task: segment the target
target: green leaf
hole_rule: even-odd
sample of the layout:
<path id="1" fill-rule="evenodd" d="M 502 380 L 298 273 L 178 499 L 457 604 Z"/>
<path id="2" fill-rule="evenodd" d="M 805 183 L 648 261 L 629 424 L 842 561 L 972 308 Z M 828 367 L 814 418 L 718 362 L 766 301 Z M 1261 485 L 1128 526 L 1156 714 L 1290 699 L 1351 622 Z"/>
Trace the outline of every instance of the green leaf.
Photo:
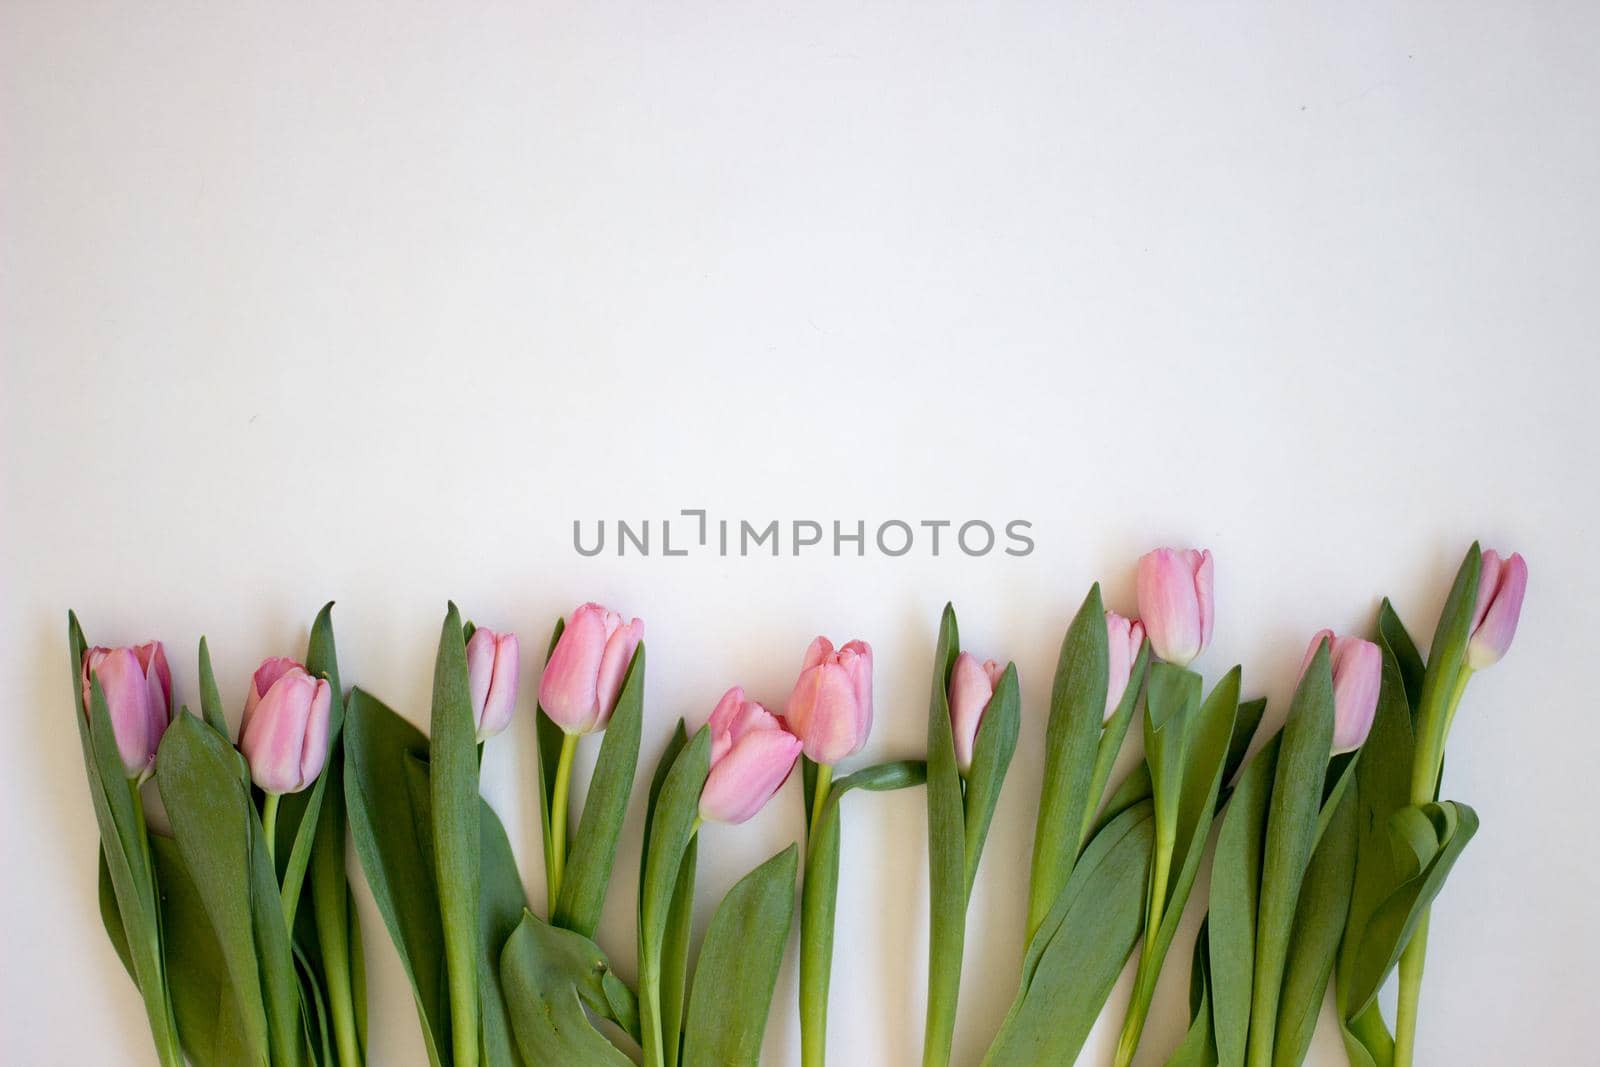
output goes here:
<path id="1" fill-rule="evenodd" d="M 1251 743 L 1265 713 L 1267 702 L 1264 697 L 1240 703 L 1223 770 L 1223 783 L 1225 787 L 1231 782 L 1243 764 Z"/>
<path id="2" fill-rule="evenodd" d="M 1470 639 L 1481 561 L 1479 546 L 1474 541 L 1459 569 L 1442 611 L 1430 650 L 1416 713 L 1417 756 L 1413 766 L 1410 799 L 1413 803 L 1436 799 L 1438 782 L 1451 711 L 1451 694 L 1465 666 L 1467 646 Z"/>
<path id="3" fill-rule="evenodd" d="M 428 740 L 400 716 L 359 687 L 351 690 L 345 734 L 345 792 L 352 839 L 373 897 L 412 986 L 430 1062 L 436 1065 L 443 1063 L 441 1050 L 448 1051 L 449 1027 L 439 911 L 431 854 L 431 814 L 425 810 L 429 793 L 412 789 L 408 765 L 428 758 Z"/>
<path id="4" fill-rule="evenodd" d="M 1183 1041 L 1168 1060 L 1166 1067 L 1218 1067 L 1219 1056 L 1216 1044 L 1211 1000 L 1212 992 L 1209 964 L 1209 922 L 1203 921 L 1197 936 L 1191 969 L 1191 1026 Z"/>
<path id="5" fill-rule="evenodd" d="M 1376 626 L 1378 642 L 1395 657 L 1404 686 L 1404 694 L 1410 708 L 1414 711 L 1420 703 L 1425 667 L 1419 651 L 1388 598 L 1384 598 L 1379 609 Z"/>
<path id="6" fill-rule="evenodd" d="M 980 859 L 1005 777 L 1017 744 L 1020 722 L 1020 689 L 1015 663 L 1008 663 L 994 691 L 975 738 L 972 766 L 967 774 L 964 804 L 965 839 L 965 895 L 970 896 Z"/>
<path id="7" fill-rule="evenodd" d="M 309 788 L 282 798 L 278 822 L 279 855 L 285 840 L 292 842 L 282 871 L 281 898 L 286 924 L 292 928 L 314 846 L 314 841 L 330 780 L 339 776 L 328 773 L 339 750 L 344 720 L 344 697 L 340 688 L 331 617 L 332 602 L 328 602 L 313 621 L 306 664 L 309 673 L 327 678 L 331 692 L 326 769 Z"/>
<path id="8" fill-rule="evenodd" d="M 732 1067 L 758 1064 L 768 1014 L 792 919 L 798 851 L 793 843 L 740 880 L 717 907 L 704 941 L 696 969 L 682 1059 L 686 1067 Z"/>
<path id="9" fill-rule="evenodd" d="M 1254 975 L 1257 915 L 1267 812 L 1280 738 L 1274 737 L 1246 767 L 1225 809 L 1213 863 L 1208 915 L 1209 969 L 1217 1062 L 1228 1067 L 1242 1067 L 1245 1061 Z"/>
<path id="10" fill-rule="evenodd" d="M 689 1001 L 689 984 L 688 961 L 692 929 L 698 849 L 698 835 L 690 840 L 679 868 L 662 945 L 661 1010 L 664 1067 L 674 1067 L 679 1062 L 686 1009 Z"/>
<path id="11" fill-rule="evenodd" d="M 204 721 L 226 740 L 232 741 L 217 684 L 215 679 L 206 638 L 201 636 L 198 653 L 200 697 Z"/>
<path id="12" fill-rule="evenodd" d="M 556 867 L 551 821 L 554 786 L 565 735 L 561 728 L 550 719 L 536 701 L 535 714 L 536 742 L 538 757 L 540 802 L 539 807 L 546 874 Z M 546 664 L 564 631 L 565 619 L 559 616 L 554 625 L 547 652 Z M 557 900 L 549 899 L 546 908 L 553 914 L 558 904 Z"/>
<path id="13" fill-rule="evenodd" d="M 584 1008 L 603 1014 L 607 1004 L 604 978 L 611 969 L 606 957 L 591 941 L 574 932 L 547 925 L 527 911 L 501 951 L 501 978 L 513 1030 L 523 1063 L 534 1065 L 559 1064 L 574 1067 L 632 1067 L 632 1061 L 592 1027 Z"/>
<path id="14" fill-rule="evenodd" d="M 962 783 L 956 760 L 947 694 L 950 677 L 959 651 L 959 636 L 953 607 L 947 603 L 942 614 L 934 657 L 927 727 L 927 794 L 930 876 L 930 943 L 924 1060 L 931 1064 L 947 1063 L 953 1034 L 964 941 L 966 895 L 964 842 L 966 837 L 963 807 Z"/>
<path id="15" fill-rule="evenodd" d="M 1297 685 L 1280 739 L 1263 852 L 1260 898 L 1256 928 L 1256 954 L 1251 1012 L 1250 1063 L 1268 1064 L 1273 1047 L 1287 954 L 1299 895 L 1314 843 L 1333 734 L 1334 706 L 1329 641 L 1322 641 Z"/>
<path id="16" fill-rule="evenodd" d="M 658 1067 L 665 1062 L 661 991 L 663 945 L 681 864 L 696 825 L 699 797 L 709 769 L 710 730 L 703 726 L 675 759 L 662 784 L 652 816 L 640 903 L 639 943 L 641 1018 L 644 1056 L 647 1067 Z"/>
<path id="17" fill-rule="evenodd" d="M 478 978 L 481 831 L 479 823 L 478 756 L 462 624 L 456 605 L 450 603 L 442 628 L 435 668 L 430 736 L 429 776 L 431 784 L 432 836 L 450 1007 L 454 1065 L 464 1067 L 477 1061 L 480 1028 Z"/>
<path id="18" fill-rule="evenodd" d="M 1021 989 L 983 1062 L 994 1067 L 1029 1067 L 1074 1061 L 1138 938 L 1143 916 L 1142 893 L 1149 876 L 1154 832 L 1151 805 L 1142 803 L 1117 816 L 1093 838 L 1028 949 Z"/>
<path id="19" fill-rule="evenodd" d="M 592 938 L 599 923 L 637 766 L 642 722 L 645 670 L 645 647 L 640 643 L 627 670 L 614 711 L 605 732 L 576 833 L 551 922 Z"/>
<path id="20" fill-rule="evenodd" d="M 1097 827 L 1095 817 L 1131 723 L 1142 706 L 1144 688 L 1150 656 L 1150 646 L 1148 640 L 1142 642 L 1131 668 L 1129 682 L 1117 708 L 1103 727 L 1097 747 L 1094 766 L 1087 794 L 1088 801 L 1083 807 L 1083 824 L 1076 851 L 1080 853 Z M 1119 802 L 1118 810 L 1125 810 L 1130 802 Z M 1103 825 L 1108 817 L 1102 816 L 1099 825 Z M 1149 796 L 1147 788 L 1142 796 Z"/>
<path id="21" fill-rule="evenodd" d="M 1311 858 L 1300 894 L 1284 973 L 1272 1067 L 1298 1067 L 1305 1059 L 1325 996 L 1348 911 L 1354 873 L 1356 846 L 1356 805 L 1354 793 L 1347 790 L 1329 802 L 1335 811 Z"/>
<path id="22" fill-rule="evenodd" d="M 527 900 L 513 852 L 502 823 L 488 803 L 480 798 L 481 872 L 479 969 L 482 1015 L 482 1039 L 485 1062 L 493 1067 L 517 1063 L 514 1040 L 501 980 L 501 949 L 515 931 L 527 910 Z"/>
<path id="23" fill-rule="evenodd" d="M 1053 681 L 1045 744 L 1045 767 L 1033 849 L 1028 908 L 1028 936 L 1032 937 L 1070 876 L 1086 819 L 1098 797 L 1089 797 L 1108 688 L 1109 657 L 1106 626 L 1098 582 L 1090 590 L 1064 636 Z"/>

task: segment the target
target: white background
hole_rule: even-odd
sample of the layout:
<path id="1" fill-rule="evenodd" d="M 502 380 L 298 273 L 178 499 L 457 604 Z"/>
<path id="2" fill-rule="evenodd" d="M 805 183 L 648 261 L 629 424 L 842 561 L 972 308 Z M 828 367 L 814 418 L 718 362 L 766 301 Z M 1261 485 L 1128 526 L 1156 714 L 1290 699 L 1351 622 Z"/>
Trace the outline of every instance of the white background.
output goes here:
<path id="1" fill-rule="evenodd" d="M 956 1060 L 976 1063 L 1015 989 L 1048 679 L 1061 633 L 1092 579 L 1131 612 L 1133 559 L 1157 543 L 1209 545 L 1217 554 L 1218 637 L 1199 665 L 1213 679 L 1235 661 L 1279 715 L 1313 629 L 1365 629 L 1385 592 L 1424 642 L 1459 556 L 1473 538 L 1527 555 L 1533 578 L 1516 647 L 1472 686 L 1454 734 L 1444 793 L 1476 805 L 1484 823 L 1436 910 L 1421 1026 L 1425 1064 L 1590 1062 L 1600 866 L 1591 819 L 1596 704 L 1584 668 L 1600 628 L 1594 556 L 1600 169 L 1593 4 L 644 5 L 5 5 L 0 43 L 0 313 L 4 401 L 4 874 L 3 1059 L 16 1064 L 151 1062 L 142 1014 L 95 915 L 94 827 L 70 715 L 64 613 L 75 606 L 95 643 L 166 639 L 184 698 L 195 700 L 193 646 L 206 632 L 235 715 L 255 660 L 300 649 L 316 607 L 334 597 L 343 673 L 421 720 L 445 598 L 485 624 L 519 631 L 530 654 L 522 710 L 551 620 L 590 597 L 644 617 L 651 656 L 642 782 L 677 715 L 698 724 L 730 682 L 781 702 L 811 636 L 867 637 L 878 651 L 878 725 L 857 765 L 921 752 L 936 611 L 953 598 L 970 648 L 1017 661 L 1025 688 L 1023 733 L 972 905 Z M 910 1064 L 920 1055 L 926 946 L 925 800 L 918 789 L 848 806 L 830 1037 L 835 1064 Z M 1038 545 L 1031 557 L 579 558 L 570 546 L 573 519 L 661 519 L 692 506 L 732 519 L 1030 519 Z M 487 754 L 484 790 L 508 822 L 535 908 L 544 903 L 527 714 Z M 753 824 L 705 831 L 699 921 L 740 873 L 800 833 L 797 780 Z M 372 1063 L 422 1064 L 412 1003 L 376 913 L 362 896 L 372 972 Z M 1173 948 L 1140 1064 L 1160 1065 L 1184 1027 L 1193 915 Z M 624 840 L 600 941 L 631 977 L 638 805 Z M 774 1065 L 799 1061 L 793 956 L 777 988 L 765 1051 Z M 1131 976 L 1125 975 L 1083 1061 L 1107 1062 Z M 1326 1019 L 1312 1062 L 1343 1062 Z"/>

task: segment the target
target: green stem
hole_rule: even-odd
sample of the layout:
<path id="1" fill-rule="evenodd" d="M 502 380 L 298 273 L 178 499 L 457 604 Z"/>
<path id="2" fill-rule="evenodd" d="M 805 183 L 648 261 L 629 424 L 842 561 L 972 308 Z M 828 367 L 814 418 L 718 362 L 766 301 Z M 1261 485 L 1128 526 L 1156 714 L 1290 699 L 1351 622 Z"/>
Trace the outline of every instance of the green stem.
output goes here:
<path id="1" fill-rule="evenodd" d="M 273 793 L 267 793 L 263 807 L 262 821 L 266 845 L 269 858 L 273 861 L 274 877 L 277 877 L 275 856 L 277 815 L 280 801 L 280 795 Z"/>
<path id="2" fill-rule="evenodd" d="M 567 848 L 566 841 L 568 825 L 567 813 L 572 769 L 579 736 L 575 734 L 564 734 L 552 793 L 550 831 L 551 835 L 551 851 L 549 869 L 547 873 L 548 907 L 551 914 L 555 913 L 560 890 L 563 881 Z"/>
<path id="3" fill-rule="evenodd" d="M 1399 962 L 1399 987 L 1397 1005 L 1393 1067 L 1412 1067 L 1416 1045 L 1416 1033 L 1430 912 L 1425 911 L 1403 953 Z"/>
<path id="4" fill-rule="evenodd" d="M 809 825 L 810 829 L 808 836 L 808 849 L 817 836 L 816 829 L 822 817 L 830 789 L 833 767 L 828 764 L 819 764 L 816 772 L 813 801 Z"/>
<path id="5" fill-rule="evenodd" d="M 129 779 L 128 784 L 138 825 L 138 840 L 144 868 L 148 875 L 151 898 L 148 902 L 156 919 L 152 927 L 152 943 L 147 948 L 156 970 L 155 977 L 159 990 L 141 990 L 158 1055 L 164 1067 L 183 1067 L 183 1057 L 165 972 L 165 964 L 160 932 L 159 901 L 147 822 L 139 779 Z"/>
<path id="6" fill-rule="evenodd" d="M 805 879 L 802 889 L 800 964 L 800 1014 L 802 1049 L 802 1067 L 823 1067 L 826 1059 L 826 1025 L 829 972 L 832 952 L 832 928 L 837 882 L 837 849 L 830 854 L 824 843 L 827 832 L 823 825 L 832 778 L 832 765 L 821 764 L 817 767 L 810 823 L 808 828 Z"/>

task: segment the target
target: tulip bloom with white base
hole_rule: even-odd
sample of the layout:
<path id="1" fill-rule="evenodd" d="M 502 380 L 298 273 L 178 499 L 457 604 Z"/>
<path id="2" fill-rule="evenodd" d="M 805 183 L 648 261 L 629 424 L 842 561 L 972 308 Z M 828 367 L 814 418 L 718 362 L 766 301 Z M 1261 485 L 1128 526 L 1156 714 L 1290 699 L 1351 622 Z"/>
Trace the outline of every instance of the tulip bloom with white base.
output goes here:
<path id="1" fill-rule="evenodd" d="M 1137 571 L 1137 596 L 1141 619 L 1156 654 L 1168 663 L 1186 668 L 1209 644 L 1212 636 L 1214 615 L 1212 555 L 1208 550 L 1160 548 L 1148 553 L 1139 560 Z"/>
<path id="2" fill-rule="evenodd" d="M 802 742 L 785 728 L 784 722 L 758 702 L 746 699 L 744 689 L 736 686 L 727 690 L 712 713 L 709 722 L 711 737 L 710 769 L 698 803 L 702 819 L 729 824 L 741 824 L 755 815 L 787 780 L 802 750 Z"/>
<path id="3" fill-rule="evenodd" d="M 539 704 L 546 715 L 568 735 L 581 735 L 604 729 L 613 713 L 629 663 L 642 638 L 643 622 L 636 618 L 625 623 L 620 615 L 594 603 L 586 603 L 573 612 L 545 666 L 539 689 Z"/>
<path id="4" fill-rule="evenodd" d="M 271 797 L 303 790 L 315 780 L 327 762 L 332 690 L 325 678 L 313 678 L 300 663 L 284 656 L 266 659 L 253 675 L 240 732 L 239 748 L 248 762 L 254 783 Z"/>
<path id="5" fill-rule="evenodd" d="M 1102 722 L 1109 721 L 1120 705 L 1129 683 L 1133 664 L 1137 659 L 1145 638 L 1145 630 L 1139 619 L 1130 620 L 1112 611 L 1106 611 L 1105 616 L 1108 635 L 1108 687 Z"/>
<path id="6" fill-rule="evenodd" d="M 1363 744 L 1372 727 L 1379 697 L 1382 673 L 1382 654 L 1376 643 L 1352 636 L 1337 636 L 1328 628 L 1314 635 L 1303 660 L 1300 672 L 1302 677 L 1324 640 L 1331 642 L 1330 654 L 1335 712 L 1332 752 L 1336 754 L 1355 750 Z"/>
<path id="7" fill-rule="evenodd" d="M 91 703 L 91 675 L 97 677 L 104 693 L 116 743 L 128 779 L 144 779 L 153 766 L 158 746 L 171 717 L 172 679 L 161 641 L 152 641 L 141 645 L 118 648 L 93 647 L 85 652 L 81 675 L 84 706 L 87 713 Z"/>
<path id="8" fill-rule="evenodd" d="M 1004 668 L 992 660 L 981 662 L 969 652 L 960 652 L 952 669 L 948 690 L 948 700 L 957 767 L 964 776 L 971 768 L 976 737 Z"/>
<path id="9" fill-rule="evenodd" d="M 1467 651 L 1467 667 L 1474 671 L 1497 663 L 1509 648 L 1515 635 L 1528 580 L 1528 568 L 1519 552 L 1503 560 L 1495 550 L 1486 550 L 1482 554 L 1472 632 Z"/>
<path id="10" fill-rule="evenodd" d="M 466 646 L 469 678 L 469 689 L 476 727 L 476 737 L 480 743 L 504 730 L 510 724 L 516 701 L 519 677 L 519 645 L 516 635 L 477 627 Z"/>
<path id="11" fill-rule="evenodd" d="M 832 765 L 863 748 L 872 727 L 872 650 L 866 642 L 854 639 L 837 651 L 826 637 L 818 636 L 807 649 L 800 674 L 787 703 L 787 718 L 791 730 L 803 741 L 806 757 L 819 764 Z"/>

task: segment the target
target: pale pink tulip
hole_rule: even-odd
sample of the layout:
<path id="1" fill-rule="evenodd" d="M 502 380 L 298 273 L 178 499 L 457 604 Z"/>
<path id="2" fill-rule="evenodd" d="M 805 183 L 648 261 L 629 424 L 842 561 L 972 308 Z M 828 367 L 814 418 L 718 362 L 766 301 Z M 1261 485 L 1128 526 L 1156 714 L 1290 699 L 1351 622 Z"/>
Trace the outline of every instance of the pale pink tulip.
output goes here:
<path id="1" fill-rule="evenodd" d="M 786 781 L 802 750 L 802 741 L 787 730 L 783 721 L 757 702 L 746 699 L 743 688 L 735 686 L 723 696 L 710 716 L 711 745 L 710 770 L 699 800 L 699 813 L 706 820 L 732 824 L 743 823 L 755 815 Z"/>
<path id="2" fill-rule="evenodd" d="M 1324 640 L 1331 641 L 1330 666 L 1332 671 L 1335 715 L 1332 749 L 1334 753 L 1353 751 L 1363 744 L 1372 726 L 1379 696 L 1382 673 L 1382 655 L 1378 645 L 1355 636 L 1338 636 L 1325 628 L 1314 636 L 1303 660 L 1300 675 L 1304 675 Z"/>
<path id="3" fill-rule="evenodd" d="M 1148 553 L 1139 560 L 1137 572 L 1137 598 L 1142 622 L 1156 654 L 1169 663 L 1186 667 L 1208 646 L 1212 638 L 1214 613 L 1212 556 L 1208 550 L 1161 548 Z"/>
<path id="4" fill-rule="evenodd" d="M 1137 658 L 1145 637 L 1144 627 L 1138 619 L 1130 620 L 1112 611 L 1106 611 L 1105 618 L 1108 635 L 1109 666 L 1107 695 L 1102 719 L 1107 722 L 1119 707 L 1130 681 L 1132 667 Z"/>
<path id="5" fill-rule="evenodd" d="M 85 712 L 91 711 L 91 674 L 98 678 L 105 697 L 115 739 L 127 776 L 135 779 L 146 775 L 153 765 L 160 740 L 172 716 L 172 678 L 161 641 L 151 641 L 141 645 L 117 648 L 94 647 L 84 652 L 81 676 Z"/>
<path id="6" fill-rule="evenodd" d="M 247 760 L 254 783 L 270 795 L 299 792 L 312 783 L 321 772 L 327 760 L 332 691 L 326 678 L 313 678 L 299 663 L 280 656 L 264 661 L 253 676 L 238 747 Z"/>
<path id="7" fill-rule="evenodd" d="M 872 650 L 866 642 L 853 640 L 836 651 L 827 637 L 817 637 L 808 648 L 800 674 L 788 700 L 787 717 L 790 729 L 803 741 L 805 754 L 816 763 L 831 765 L 863 748 L 872 726 Z"/>
<path id="8" fill-rule="evenodd" d="M 1492 665 L 1501 659 L 1511 644 L 1516 632 L 1528 579 L 1527 565 L 1519 552 L 1503 560 L 1495 550 L 1483 551 L 1471 636 L 1467 653 L 1467 666 L 1474 671 Z"/>
<path id="9" fill-rule="evenodd" d="M 567 734 L 580 735 L 604 729 L 612 715 L 627 670 L 643 633 L 643 622 L 637 618 L 625 623 L 620 615 L 592 602 L 574 610 L 545 666 L 539 688 L 539 703 L 544 712 Z"/>
<path id="10" fill-rule="evenodd" d="M 964 651 L 959 654 L 953 667 L 948 689 L 948 700 L 956 761 L 961 774 L 966 774 L 970 770 L 977 733 L 1004 668 L 992 660 L 981 662 L 973 655 Z"/>
<path id="11" fill-rule="evenodd" d="M 504 730 L 511 721 L 516 701 L 519 677 L 519 644 L 515 634 L 497 632 L 478 626 L 466 646 L 470 695 L 476 727 L 476 739 L 481 742 Z"/>

